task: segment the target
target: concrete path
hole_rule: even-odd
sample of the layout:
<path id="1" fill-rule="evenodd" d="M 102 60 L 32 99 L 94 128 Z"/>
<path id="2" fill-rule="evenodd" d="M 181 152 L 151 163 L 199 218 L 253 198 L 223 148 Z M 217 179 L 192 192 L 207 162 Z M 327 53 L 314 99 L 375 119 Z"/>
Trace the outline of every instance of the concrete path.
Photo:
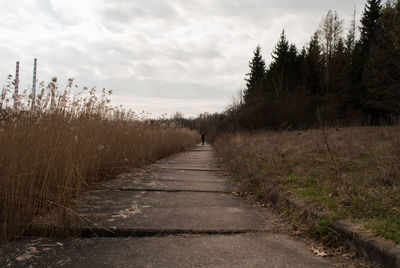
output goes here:
<path id="1" fill-rule="evenodd" d="M 267 210 L 232 194 L 234 185 L 216 169 L 213 149 L 207 145 L 200 145 L 191 150 L 162 159 L 147 167 L 127 174 L 123 174 L 114 180 L 103 184 L 101 188 L 91 192 L 84 198 L 81 211 L 85 219 L 81 227 L 82 238 L 57 240 L 41 238 L 23 240 L 0 246 L 0 267 L 165 267 L 335 267 L 324 260 L 313 255 L 308 245 L 276 232 L 276 226 L 279 220 Z"/>

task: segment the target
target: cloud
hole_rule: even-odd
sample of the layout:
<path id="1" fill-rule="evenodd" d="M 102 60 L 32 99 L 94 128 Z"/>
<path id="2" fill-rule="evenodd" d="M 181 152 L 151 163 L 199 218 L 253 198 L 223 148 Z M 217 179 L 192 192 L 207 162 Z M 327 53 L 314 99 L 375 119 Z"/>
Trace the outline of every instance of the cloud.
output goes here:
<path id="1" fill-rule="evenodd" d="M 7 75 L 14 73 L 15 61 L 21 61 L 21 85 L 27 87 L 31 82 L 33 57 L 38 57 L 38 79 L 47 81 L 58 75 L 61 87 L 68 77 L 74 77 L 79 85 L 104 87 L 116 90 L 113 98 L 116 103 L 149 110 L 154 114 L 173 112 L 175 108 L 189 116 L 204 111 L 221 111 L 241 87 L 245 86 L 244 77 L 248 70 L 248 63 L 256 46 L 260 44 L 267 62 L 282 30 L 286 31 L 289 40 L 297 45 L 299 49 L 308 41 L 329 9 L 337 10 L 348 23 L 354 7 L 361 13 L 365 0 L 308 1 L 286 0 L 275 1 L 269 0 L 118 0 L 111 1 L 105 0 L 80 1 L 72 0 L 15 0 L 0 2 L 0 55 L 3 63 L 0 67 L 0 76 L 4 82 Z"/>
<path id="2" fill-rule="evenodd" d="M 101 20 L 104 25 L 125 26 L 130 26 L 137 22 L 144 24 L 153 25 L 159 23 L 159 21 L 169 20 L 169 23 L 178 19 L 179 15 L 174 7 L 169 1 L 161 0 L 135 0 L 137 1 L 122 0 L 110 2 L 111 1 L 101 1 L 101 6 L 99 14 Z"/>

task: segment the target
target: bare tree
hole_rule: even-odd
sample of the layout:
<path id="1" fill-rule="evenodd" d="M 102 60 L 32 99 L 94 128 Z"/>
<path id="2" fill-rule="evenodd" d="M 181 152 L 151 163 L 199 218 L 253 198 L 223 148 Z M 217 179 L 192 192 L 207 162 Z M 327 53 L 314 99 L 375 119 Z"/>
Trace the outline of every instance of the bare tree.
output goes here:
<path id="1" fill-rule="evenodd" d="M 329 10 L 327 14 L 323 19 L 320 24 L 319 29 L 320 34 L 321 42 L 323 46 L 323 53 L 325 64 L 325 82 L 326 90 L 330 92 L 330 82 L 331 78 L 330 78 L 332 71 L 331 61 L 334 55 L 335 49 L 342 40 L 343 27 L 344 21 L 339 18 L 337 11 Z"/>
<path id="2" fill-rule="evenodd" d="M 321 42 L 323 45 L 325 58 L 327 65 L 332 57 L 335 48 L 339 42 L 342 37 L 344 20 L 340 19 L 337 11 L 329 10 L 325 18 L 321 21 L 319 29 L 320 33 Z"/>

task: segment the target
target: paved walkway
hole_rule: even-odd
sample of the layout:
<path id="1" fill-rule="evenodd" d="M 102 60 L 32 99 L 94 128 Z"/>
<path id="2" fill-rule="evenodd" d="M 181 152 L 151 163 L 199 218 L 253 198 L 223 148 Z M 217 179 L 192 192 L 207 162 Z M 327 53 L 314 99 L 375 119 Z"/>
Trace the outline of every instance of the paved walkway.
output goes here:
<path id="1" fill-rule="evenodd" d="M 266 210 L 232 194 L 234 185 L 216 169 L 212 147 L 199 145 L 191 150 L 162 159 L 147 167 L 131 173 L 120 175 L 117 179 L 104 184 L 101 189 L 91 192 L 83 201 L 82 212 L 87 220 L 82 225 L 82 238 L 58 240 L 42 238 L 19 241 L 0 247 L 0 267 L 15 266 L 30 267 L 335 267 L 324 260 L 313 255 L 310 246 L 274 231 L 278 219 Z"/>

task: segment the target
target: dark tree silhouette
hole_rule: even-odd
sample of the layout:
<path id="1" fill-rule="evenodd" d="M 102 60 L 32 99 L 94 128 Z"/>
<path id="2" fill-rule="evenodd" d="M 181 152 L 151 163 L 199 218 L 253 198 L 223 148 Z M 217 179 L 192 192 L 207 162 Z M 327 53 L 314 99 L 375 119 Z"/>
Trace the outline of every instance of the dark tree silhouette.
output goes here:
<path id="1" fill-rule="evenodd" d="M 274 51 L 272 52 L 272 56 L 273 60 L 267 72 L 267 76 L 269 85 L 272 89 L 271 91 L 277 96 L 288 93 L 294 90 L 294 86 L 293 83 L 295 79 L 297 70 L 296 58 L 298 53 L 295 45 L 293 43 L 290 46 L 283 29 L 279 40 L 275 47 Z"/>
<path id="2" fill-rule="evenodd" d="M 364 49 L 364 53 L 368 53 L 371 43 L 375 38 L 375 33 L 377 29 L 377 24 L 382 12 L 382 7 L 381 0 L 368 0 L 366 4 L 361 22 L 360 32 L 361 32 L 361 41 Z"/>
<path id="3" fill-rule="evenodd" d="M 254 51 L 254 55 L 252 59 L 249 63 L 250 73 L 246 74 L 248 78 L 245 78 L 246 82 L 247 82 L 246 87 L 243 98 L 245 103 L 251 102 L 252 99 L 256 98 L 257 93 L 262 85 L 265 78 L 266 67 L 265 62 L 262 56 L 261 51 L 261 47 L 259 44 Z"/>
<path id="4" fill-rule="evenodd" d="M 400 48 L 399 44 L 400 36 L 400 3 L 398 2 L 395 4 L 387 4 L 383 11 L 376 28 L 375 40 L 371 44 L 369 56 L 364 73 L 363 80 L 367 90 L 364 100 L 366 106 L 371 115 L 371 124 L 391 124 L 397 119 L 400 114 Z"/>

